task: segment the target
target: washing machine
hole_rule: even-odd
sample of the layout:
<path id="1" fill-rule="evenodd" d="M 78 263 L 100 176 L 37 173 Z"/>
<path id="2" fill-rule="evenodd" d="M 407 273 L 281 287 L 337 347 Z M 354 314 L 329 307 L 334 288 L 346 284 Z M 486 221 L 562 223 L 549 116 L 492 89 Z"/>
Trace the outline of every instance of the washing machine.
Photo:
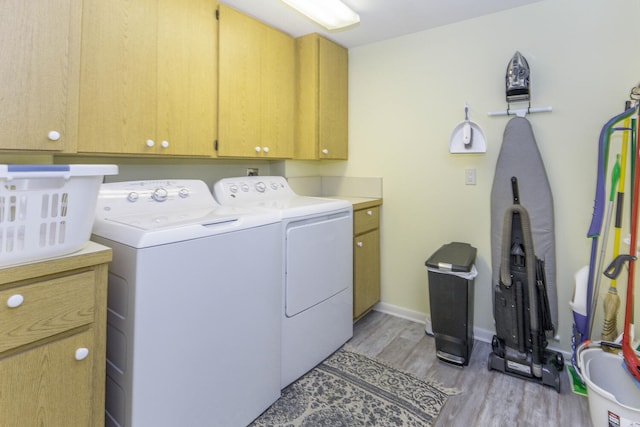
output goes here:
<path id="1" fill-rule="evenodd" d="M 223 179 L 214 184 L 214 196 L 221 205 L 247 208 L 260 212 L 276 212 L 282 221 L 281 240 L 284 246 L 282 286 L 283 291 L 282 316 L 282 377 L 281 384 L 283 388 L 311 369 L 344 344 L 353 334 L 353 264 L 352 259 L 353 223 L 352 205 L 345 200 L 300 196 L 292 190 L 283 176 L 250 176 Z"/>
<path id="2" fill-rule="evenodd" d="M 92 240 L 113 248 L 113 260 L 109 268 L 108 293 L 106 406 L 106 426 L 151 426 L 246 426 L 280 397 L 282 265 L 283 253 L 280 218 L 274 215 L 257 214 L 235 207 L 220 206 L 214 199 L 207 185 L 199 180 L 156 180 L 102 184 L 99 194 Z"/>

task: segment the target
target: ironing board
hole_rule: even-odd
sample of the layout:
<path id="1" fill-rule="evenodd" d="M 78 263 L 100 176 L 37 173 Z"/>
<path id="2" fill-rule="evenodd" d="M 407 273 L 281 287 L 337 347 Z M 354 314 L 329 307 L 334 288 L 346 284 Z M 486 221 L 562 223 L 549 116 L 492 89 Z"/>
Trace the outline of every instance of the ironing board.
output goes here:
<path id="1" fill-rule="evenodd" d="M 508 123 L 504 132 L 503 141 L 496 166 L 491 195 L 491 233 L 492 285 L 496 285 L 499 281 L 501 257 L 502 231 L 505 210 L 513 204 L 512 196 L 511 177 L 517 176 L 520 194 L 520 202 L 529 213 L 531 222 L 535 255 L 545 263 L 546 284 L 552 322 L 557 331 L 558 324 L 554 224 L 553 198 L 542 159 L 529 121 L 523 117 L 514 117 Z"/>

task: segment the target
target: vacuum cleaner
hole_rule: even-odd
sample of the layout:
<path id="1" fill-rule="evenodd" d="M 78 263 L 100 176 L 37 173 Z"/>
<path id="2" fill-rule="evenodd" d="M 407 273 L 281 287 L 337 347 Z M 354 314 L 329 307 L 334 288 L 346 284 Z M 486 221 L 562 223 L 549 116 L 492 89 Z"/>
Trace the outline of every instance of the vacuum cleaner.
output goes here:
<path id="1" fill-rule="evenodd" d="M 547 333 L 554 334 L 555 329 L 551 320 L 550 309 L 546 290 L 544 261 L 537 258 L 535 254 L 530 219 L 527 211 L 520 203 L 517 177 L 511 177 L 513 204 L 505 210 L 503 225 L 499 282 L 494 285 L 494 318 L 496 325 L 496 333 L 492 340 L 492 350 L 488 359 L 488 369 L 500 372 L 553 387 L 560 393 L 560 373 L 565 365 L 562 353 L 547 350 Z"/>

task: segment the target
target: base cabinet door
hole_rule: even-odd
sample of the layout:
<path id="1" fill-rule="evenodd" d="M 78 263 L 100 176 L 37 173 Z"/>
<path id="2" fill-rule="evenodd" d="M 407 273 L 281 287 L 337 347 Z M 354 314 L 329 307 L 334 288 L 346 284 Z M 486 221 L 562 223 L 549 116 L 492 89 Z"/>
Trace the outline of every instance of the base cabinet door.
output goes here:
<path id="1" fill-rule="evenodd" d="M 90 329 L 84 332 L 21 352 L 0 359 L 0 398 L 3 402 L 0 406 L 0 424 L 14 427 L 31 426 L 63 427 L 92 425 L 93 359 L 93 349 L 94 335 Z"/>
<path id="2" fill-rule="evenodd" d="M 358 318 L 377 303 L 380 299 L 380 257 L 379 230 L 377 229 L 354 237 L 354 318 Z"/>

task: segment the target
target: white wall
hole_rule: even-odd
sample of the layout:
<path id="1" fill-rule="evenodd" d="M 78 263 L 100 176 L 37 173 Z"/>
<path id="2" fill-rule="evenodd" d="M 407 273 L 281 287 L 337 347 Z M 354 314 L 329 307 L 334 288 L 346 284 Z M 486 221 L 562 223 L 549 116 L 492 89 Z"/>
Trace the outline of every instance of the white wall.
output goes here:
<path id="1" fill-rule="evenodd" d="M 350 50 L 350 149 L 350 161 L 325 163 L 318 169 L 322 175 L 383 176 L 384 202 L 382 217 L 382 301 L 419 312 L 429 313 L 425 260 L 443 244 L 454 240 L 468 242 L 478 248 L 475 306 L 475 326 L 493 330 L 490 243 L 490 193 L 494 170 L 507 117 L 488 117 L 487 112 L 506 109 L 504 79 L 507 63 L 517 49 L 526 57 L 531 68 L 532 107 L 553 106 L 553 112 L 529 115 L 554 195 L 555 210 L 559 323 L 558 331 L 561 341 L 552 345 L 569 350 L 572 320 L 568 301 L 572 298 L 575 271 L 588 263 L 591 241 L 585 237 L 591 220 L 595 189 L 598 135 L 606 120 L 623 111 L 630 89 L 640 81 L 640 57 L 637 53 L 637 19 L 640 15 L 640 2 L 633 0 L 547 0 L 535 4 Z M 482 155 L 452 155 L 447 151 L 451 131 L 464 117 L 464 102 L 471 104 L 471 119 L 481 126 L 488 140 L 488 152 Z M 477 186 L 464 185 L 464 169 L 476 168 Z M 287 161 L 288 175 L 304 175 L 305 167 Z M 620 146 L 615 136 L 611 147 Z M 603 292 L 610 287 L 605 279 Z"/>

